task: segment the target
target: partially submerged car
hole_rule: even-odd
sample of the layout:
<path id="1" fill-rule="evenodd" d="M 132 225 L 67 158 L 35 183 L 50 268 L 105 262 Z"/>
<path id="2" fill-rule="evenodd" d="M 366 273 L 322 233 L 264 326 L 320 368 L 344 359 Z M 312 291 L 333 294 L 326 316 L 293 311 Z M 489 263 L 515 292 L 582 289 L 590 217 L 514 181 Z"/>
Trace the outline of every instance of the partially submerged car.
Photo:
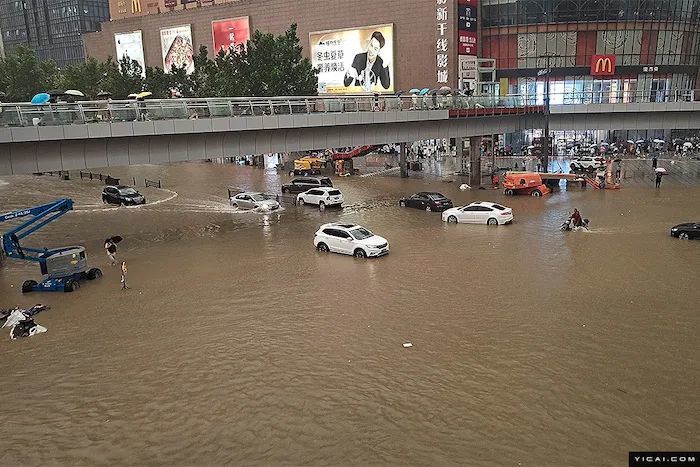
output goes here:
<path id="1" fill-rule="evenodd" d="M 279 202 L 270 196 L 264 193 L 254 192 L 242 192 L 230 197 L 231 206 L 240 209 L 278 210 L 280 206 Z"/>

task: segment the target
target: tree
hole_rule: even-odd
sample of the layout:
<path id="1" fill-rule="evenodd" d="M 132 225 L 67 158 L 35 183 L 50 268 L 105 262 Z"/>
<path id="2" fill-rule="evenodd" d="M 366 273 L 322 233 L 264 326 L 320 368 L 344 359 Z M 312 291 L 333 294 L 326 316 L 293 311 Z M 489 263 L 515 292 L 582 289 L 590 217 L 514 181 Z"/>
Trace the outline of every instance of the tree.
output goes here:
<path id="1" fill-rule="evenodd" d="M 35 94 L 55 88 L 57 84 L 59 73 L 57 65 L 51 60 L 41 62 L 34 51 L 24 46 L 20 46 L 10 52 L 4 60 L 0 60 L 0 83 L 3 87 L 2 91 L 6 94 L 6 100 L 16 102 L 29 101 Z"/>
<path id="2" fill-rule="evenodd" d="M 82 91 L 88 97 L 94 99 L 99 92 L 104 90 L 106 78 L 107 67 L 105 63 L 101 63 L 91 57 L 84 63 L 66 66 L 61 72 L 60 87 L 64 89 L 73 89 Z"/>
<path id="3" fill-rule="evenodd" d="M 114 99 L 126 99 L 129 94 L 140 92 L 143 88 L 142 66 L 136 61 L 129 59 L 129 56 L 125 56 L 116 64 L 110 56 L 105 64 L 106 71 L 105 84 L 105 90 L 111 92 Z"/>
<path id="4" fill-rule="evenodd" d="M 169 98 L 171 95 L 171 90 L 172 86 L 171 81 L 171 76 L 158 67 L 146 67 L 146 76 L 144 82 L 144 91 L 148 91 L 152 93 L 154 98 Z"/>

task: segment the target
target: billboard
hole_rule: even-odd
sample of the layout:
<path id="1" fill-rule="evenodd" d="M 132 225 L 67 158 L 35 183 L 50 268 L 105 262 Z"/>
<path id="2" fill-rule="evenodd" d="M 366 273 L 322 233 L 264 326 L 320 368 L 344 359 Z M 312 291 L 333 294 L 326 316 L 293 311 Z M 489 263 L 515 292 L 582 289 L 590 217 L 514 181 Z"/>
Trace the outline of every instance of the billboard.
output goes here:
<path id="1" fill-rule="evenodd" d="M 172 66 L 185 67 L 187 74 L 194 72 L 194 52 L 191 31 L 191 25 L 186 25 L 160 29 L 161 47 L 163 62 L 163 68 L 166 73 L 170 73 Z"/>
<path id="2" fill-rule="evenodd" d="M 477 0 L 458 0 L 458 55 L 468 55 L 477 56 L 477 37 L 478 15 L 478 7 Z"/>
<path id="3" fill-rule="evenodd" d="M 145 76 L 145 64 L 142 37 L 142 30 L 123 33 L 115 33 L 114 35 L 116 51 L 116 57 L 117 61 L 122 60 L 124 56 L 128 56 L 131 60 L 135 60 L 141 65 L 142 71 L 142 76 Z"/>
<path id="4" fill-rule="evenodd" d="M 250 34 L 249 17 L 238 18 L 212 21 L 212 32 L 214 48 L 214 54 L 218 54 L 222 47 L 226 53 L 232 47 L 244 46 L 250 38 Z"/>
<path id="5" fill-rule="evenodd" d="M 312 64 L 318 71 L 318 93 L 378 93 L 394 91 L 394 43 L 393 24 L 386 24 L 349 29 L 311 32 L 309 38 Z"/>

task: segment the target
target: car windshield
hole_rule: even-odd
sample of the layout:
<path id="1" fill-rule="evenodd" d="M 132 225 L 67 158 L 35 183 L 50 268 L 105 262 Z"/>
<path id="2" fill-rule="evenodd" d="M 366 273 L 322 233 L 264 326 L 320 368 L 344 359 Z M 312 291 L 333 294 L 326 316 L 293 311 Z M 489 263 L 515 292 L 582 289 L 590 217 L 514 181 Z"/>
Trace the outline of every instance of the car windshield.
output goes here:
<path id="1" fill-rule="evenodd" d="M 132 188 L 124 188 L 119 190 L 120 194 L 125 195 L 131 195 L 138 194 L 137 191 Z"/>
<path id="2" fill-rule="evenodd" d="M 351 235 L 357 240 L 363 240 L 367 238 L 374 236 L 371 232 L 364 228 L 361 227 L 350 231 Z"/>
<path id="3" fill-rule="evenodd" d="M 251 194 L 250 197 L 255 201 L 262 201 L 266 200 L 265 196 L 261 195 L 263 194 L 259 194 L 255 193 L 257 194 Z"/>

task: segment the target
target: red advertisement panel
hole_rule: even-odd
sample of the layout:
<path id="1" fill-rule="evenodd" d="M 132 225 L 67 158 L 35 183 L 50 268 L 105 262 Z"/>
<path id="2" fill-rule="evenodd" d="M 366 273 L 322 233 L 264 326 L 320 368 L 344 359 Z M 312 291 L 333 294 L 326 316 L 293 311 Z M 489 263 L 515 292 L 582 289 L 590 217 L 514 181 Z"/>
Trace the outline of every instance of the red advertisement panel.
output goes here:
<path id="1" fill-rule="evenodd" d="M 226 52 L 232 47 L 244 46 L 250 38 L 249 16 L 248 17 L 212 21 L 212 31 L 214 46 L 214 52 L 217 53 L 223 48 Z"/>
<path id="2" fill-rule="evenodd" d="M 616 55 L 593 55 L 591 63 L 591 76 L 611 76 L 615 75 L 616 67 Z"/>

